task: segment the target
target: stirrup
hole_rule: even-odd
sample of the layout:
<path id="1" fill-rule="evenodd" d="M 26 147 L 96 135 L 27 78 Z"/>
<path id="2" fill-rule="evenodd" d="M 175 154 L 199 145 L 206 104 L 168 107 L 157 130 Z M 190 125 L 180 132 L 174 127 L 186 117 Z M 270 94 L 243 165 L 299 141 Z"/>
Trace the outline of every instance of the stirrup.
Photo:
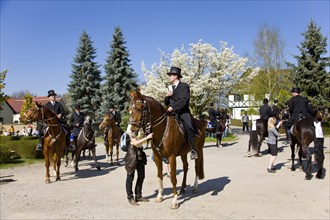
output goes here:
<path id="1" fill-rule="evenodd" d="M 194 160 L 198 158 L 198 155 L 196 151 L 194 150 L 192 150 L 190 154 L 191 161 L 192 160 Z"/>

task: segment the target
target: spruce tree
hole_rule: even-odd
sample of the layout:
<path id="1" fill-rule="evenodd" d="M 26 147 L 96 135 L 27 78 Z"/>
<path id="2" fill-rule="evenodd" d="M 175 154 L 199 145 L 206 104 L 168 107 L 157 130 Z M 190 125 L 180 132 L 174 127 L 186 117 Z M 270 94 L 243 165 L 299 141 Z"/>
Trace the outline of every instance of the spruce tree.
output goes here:
<path id="1" fill-rule="evenodd" d="M 96 49 L 93 47 L 91 39 L 87 32 L 84 30 L 80 37 L 80 40 L 76 55 L 74 59 L 74 63 L 72 65 L 72 73 L 70 76 L 72 80 L 71 81 L 68 86 L 68 90 L 71 100 L 69 105 L 72 110 L 76 104 L 81 104 L 81 111 L 95 119 L 96 117 L 96 111 L 99 109 L 101 101 L 100 85 L 101 83 L 101 72 L 98 70 L 99 66 L 94 60 L 96 57 Z"/>
<path id="2" fill-rule="evenodd" d="M 126 111 L 129 103 L 129 92 L 133 89 L 137 88 L 137 76 L 134 71 L 131 67 L 129 58 L 129 54 L 125 45 L 126 44 L 120 27 L 115 27 L 113 38 L 112 42 L 110 46 L 110 50 L 106 59 L 105 70 L 104 83 L 101 88 L 102 96 L 102 102 L 100 111 L 100 115 L 104 115 L 108 110 L 110 104 L 113 104 L 117 110 L 121 112 Z"/>
<path id="3" fill-rule="evenodd" d="M 327 38 L 323 36 L 321 32 L 321 28 L 317 26 L 313 20 L 311 20 L 308 26 L 308 30 L 302 34 L 304 37 L 304 39 L 298 47 L 301 53 L 301 55 L 293 57 L 297 60 L 297 66 L 293 64 L 289 63 L 289 65 L 292 69 L 293 77 L 293 81 L 296 86 L 302 89 L 304 95 L 306 95 L 311 102 L 312 102 L 313 106 L 326 107 L 330 107 L 330 75 L 327 69 L 330 60 L 329 57 L 323 57 L 321 56 L 327 53 Z"/>

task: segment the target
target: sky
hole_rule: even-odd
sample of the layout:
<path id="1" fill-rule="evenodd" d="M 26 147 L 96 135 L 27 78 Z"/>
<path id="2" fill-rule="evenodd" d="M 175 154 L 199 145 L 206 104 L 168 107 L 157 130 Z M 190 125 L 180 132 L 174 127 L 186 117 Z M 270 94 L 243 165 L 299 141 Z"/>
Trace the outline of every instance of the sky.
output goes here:
<path id="1" fill-rule="evenodd" d="M 37 96 L 46 96 L 48 90 L 54 89 L 57 94 L 66 94 L 70 80 L 71 68 L 79 43 L 80 36 L 84 30 L 90 35 L 97 56 L 94 61 L 101 65 L 99 69 L 104 76 L 104 66 L 113 37 L 115 26 L 121 28 L 129 56 L 131 66 L 138 75 L 139 82 L 144 82 L 144 77 L 141 68 L 141 62 L 145 63 L 147 69 L 151 70 L 151 65 L 160 63 L 160 50 L 170 54 L 177 48 L 183 47 L 187 49 L 191 43 L 196 43 L 201 39 L 219 49 L 220 41 L 228 42 L 228 47 L 233 47 L 235 53 L 243 57 L 254 52 L 253 42 L 256 38 L 258 28 L 265 23 L 279 28 L 281 38 L 285 44 L 284 52 L 286 60 L 295 62 L 293 56 L 300 54 L 297 47 L 304 40 L 302 33 L 307 30 L 307 26 L 312 18 L 321 29 L 322 34 L 328 38 L 328 57 L 329 55 L 329 15 L 330 11 L 329 0 L 295 1 L 286 0 L 260 1 L 240 1 L 236 0 L 228 1 L 154 1 L 150 1 L 72 0 L 0 0 L 0 71 L 8 69 L 4 91 L 7 95 L 23 91 L 28 91 Z"/>

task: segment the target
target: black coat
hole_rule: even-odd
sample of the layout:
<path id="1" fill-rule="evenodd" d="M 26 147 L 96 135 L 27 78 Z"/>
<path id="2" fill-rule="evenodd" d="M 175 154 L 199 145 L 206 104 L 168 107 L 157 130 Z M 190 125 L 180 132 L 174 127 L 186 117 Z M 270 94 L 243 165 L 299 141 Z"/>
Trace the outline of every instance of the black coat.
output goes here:
<path id="1" fill-rule="evenodd" d="M 290 117 L 287 123 L 288 128 L 289 127 L 292 126 L 299 117 L 299 114 L 303 114 L 305 116 L 309 118 L 312 118 L 313 116 L 313 110 L 307 98 L 306 98 L 302 96 L 298 95 L 293 97 L 289 100 L 289 105 L 288 103 L 289 109 Z"/>
<path id="2" fill-rule="evenodd" d="M 212 107 L 211 106 L 208 110 L 209 118 L 213 126 L 218 126 L 219 124 L 219 120 L 218 122 L 217 118 L 220 117 L 220 112 L 216 110 Z"/>
<path id="3" fill-rule="evenodd" d="M 81 112 L 78 114 L 76 111 L 72 113 L 70 119 L 70 125 L 72 128 L 72 132 L 74 136 L 78 137 L 79 133 L 80 132 L 82 127 L 83 127 L 84 119 L 84 114 Z M 79 124 L 79 126 L 76 126 L 76 124 Z"/>
<path id="4" fill-rule="evenodd" d="M 165 105 L 170 106 L 172 107 L 175 114 L 188 125 L 188 127 L 196 133 L 196 130 L 192 120 L 192 116 L 189 108 L 190 94 L 190 89 L 188 84 L 181 82 L 180 81 L 176 88 L 173 92 L 172 96 L 169 96 L 165 97 L 164 101 Z"/>
<path id="5" fill-rule="evenodd" d="M 112 112 L 109 112 L 113 115 L 115 122 L 116 120 L 118 127 L 120 125 L 122 118 L 121 120 L 121 116 L 120 112 L 116 111 Z"/>
<path id="6" fill-rule="evenodd" d="M 56 113 L 57 115 L 60 114 L 62 115 L 62 119 L 65 119 L 66 115 L 65 117 L 65 112 L 64 108 L 62 104 L 56 101 L 55 100 L 54 106 L 50 101 L 46 103 L 45 106 L 46 107 Z"/>
<path id="7" fill-rule="evenodd" d="M 274 115 L 274 114 L 271 108 L 268 104 L 265 104 L 259 108 L 260 118 L 266 120 L 268 122 L 269 117 L 273 117 Z"/>

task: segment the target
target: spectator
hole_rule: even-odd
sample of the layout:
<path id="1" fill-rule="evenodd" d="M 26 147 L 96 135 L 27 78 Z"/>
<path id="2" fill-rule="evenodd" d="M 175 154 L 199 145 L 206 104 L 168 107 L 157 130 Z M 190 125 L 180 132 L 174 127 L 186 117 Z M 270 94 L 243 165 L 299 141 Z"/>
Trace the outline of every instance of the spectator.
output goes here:
<path id="1" fill-rule="evenodd" d="M 8 131 L 8 135 L 10 136 L 14 136 L 15 134 L 15 130 L 13 126 L 11 126 Z"/>
<path id="2" fill-rule="evenodd" d="M 249 124 L 248 126 L 249 122 L 249 116 L 247 115 L 247 111 L 245 111 L 243 116 L 242 117 L 242 121 L 243 125 L 242 130 L 244 133 L 245 129 L 248 133 L 249 129 Z"/>

